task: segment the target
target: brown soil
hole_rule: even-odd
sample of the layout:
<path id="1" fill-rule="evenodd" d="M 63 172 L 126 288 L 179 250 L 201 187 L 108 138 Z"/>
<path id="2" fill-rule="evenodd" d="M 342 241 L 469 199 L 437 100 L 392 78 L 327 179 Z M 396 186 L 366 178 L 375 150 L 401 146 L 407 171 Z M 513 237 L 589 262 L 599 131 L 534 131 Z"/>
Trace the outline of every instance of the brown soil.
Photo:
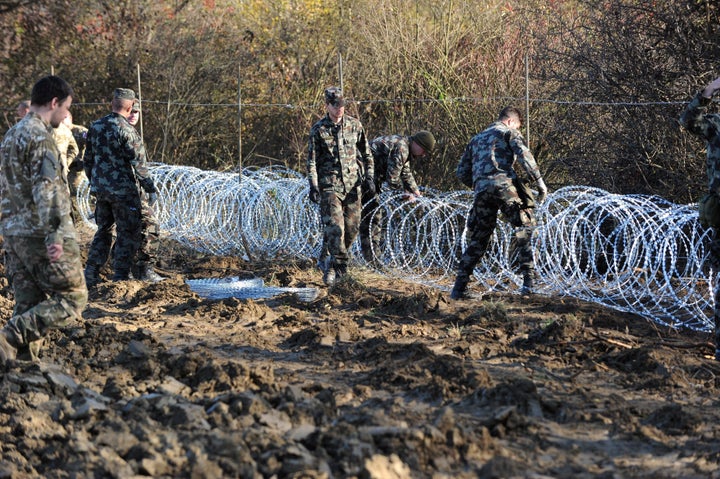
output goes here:
<path id="1" fill-rule="evenodd" d="M 166 243 L 160 268 L 170 279 L 151 285 L 135 281 L 101 284 L 92 294 L 82 322 L 51 332 L 38 364 L 16 361 L 0 370 L 0 478 L 204 477 L 287 478 L 720 478 L 720 364 L 710 359 L 710 335 L 662 329 L 641 318 L 566 297 L 495 295 L 455 303 L 443 292 L 351 267 L 349 276 L 328 291 L 311 261 L 247 262 L 235 258 L 203 256 Z M 230 276 L 262 278 L 267 285 L 321 288 L 319 298 L 307 303 L 290 294 L 266 300 L 204 299 L 190 290 L 184 279 Z M 7 321 L 12 311 L 12 292 L 3 279 L 0 317 Z"/>

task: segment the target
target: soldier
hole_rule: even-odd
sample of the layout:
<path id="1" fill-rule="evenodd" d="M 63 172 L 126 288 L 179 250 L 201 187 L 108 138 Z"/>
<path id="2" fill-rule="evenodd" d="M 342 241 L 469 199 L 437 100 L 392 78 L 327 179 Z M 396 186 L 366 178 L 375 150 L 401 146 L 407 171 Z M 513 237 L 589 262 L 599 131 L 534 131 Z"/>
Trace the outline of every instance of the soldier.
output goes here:
<path id="1" fill-rule="evenodd" d="M 53 138 L 55 141 L 60 154 L 60 160 L 63 174 L 63 178 L 66 184 L 68 184 L 69 165 L 74 162 L 79 152 L 78 146 L 68 124 L 68 118 L 66 117 L 57 127 L 53 129 Z M 69 185 L 68 187 L 68 192 L 70 192 Z"/>
<path id="2" fill-rule="evenodd" d="M 142 218 L 141 233 L 141 244 L 132 267 L 132 274 L 135 279 L 151 282 L 158 282 L 166 279 L 154 272 L 154 266 L 156 259 L 156 254 L 159 241 L 159 225 L 155 215 L 154 206 L 149 203 L 149 196 L 143 189 L 141 192 L 141 214 Z M 128 121 L 131 126 L 135 127 L 139 121 L 140 117 L 140 101 L 135 99 Z"/>
<path id="3" fill-rule="evenodd" d="M 409 201 L 413 201 L 418 197 L 422 196 L 410 167 L 411 160 L 418 160 L 426 157 L 433 149 L 435 145 L 435 137 L 428 131 L 421 130 L 409 137 L 400 135 L 383 136 L 376 138 L 369 143 L 374 162 L 374 181 L 375 193 L 363 192 L 363 212 L 360 227 L 360 236 L 363 255 L 368 262 L 372 262 L 379 249 L 381 232 L 382 213 L 377 209 L 379 205 L 378 196 L 381 191 L 381 186 L 385 181 L 391 189 L 398 189 L 403 188 Z"/>
<path id="4" fill-rule="evenodd" d="M 72 319 L 81 319 L 81 313 L 87 303 L 88 293 L 83 274 L 80 252 L 70 214 L 70 200 L 66 184 L 61 177 L 60 154 L 52 137 L 52 129 L 58 126 L 65 117 L 72 102 L 72 89 L 64 80 L 56 76 L 48 76 L 39 80 L 32 89 L 30 112 L 7 132 L 0 147 L 0 193 L 2 208 L 0 227 L 5 238 L 6 270 L 14 291 L 15 303 L 12 317 L 0 331 L 0 364 L 27 353 L 33 361 L 38 359 L 39 346 L 49 329 L 59 327 Z"/>
<path id="5" fill-rule="evenodd" d="M 30 100 L 24 100 L 20 102 L 19 103 L 16 109 L 16 113 L 17 121 L 19 121 L 25 117 L 26 115 L 30 110 Z"/>
<path id="6" fill-rule="evenodd" d="M 531 240 L 533 229 L 536 223 L 532 209 L 524 208 L 513 181 L 517 176 L 512 166 L 517 159 L 530 178 L 536 182 L 539 192 L 538 201 L 542 202 L 547 194 L 547 188 L 542 178 L 533 155 L 525 144 L 519 129 L 522 122 L 520 111 L 513 107 L 506 107 L 500 113 L 497 121 L 473 138 L 466 148 L 457 168 L 457 176 L 465 185 L 474 189 L 475 197 L 467 221 L 468 238 L 467 247 L 458 264 L 456 280 L 450 297 L 459 300 L 465 296 L 469 278 L 479 260 L 484 256 L 497 223 L 498 210 L 502 211 L 504 216 L 516 228 L 515 237 L 519 268 L 523 276 L 522 293 L 527 294 L 533 293 L 535 274 Z"/>
<path id="7" fill-rule="evenodd" d="M 140 187 L 148 194 L 150 205 L 154 204 L 157 198 L 155 186 L 147 167 L 145 150 L 138 132 L 128 122 L 135 97 L 133 89 L 119 88 L 114 91 L 111 113 L 93 123 L 88 131 L 86 148 L 84 156 L 84 170 L 90 183 L 90 189 L 96 196 L 95 219 L 98 228 L 91 245 L 85 270 L 85 277 L 89 287 L 99 283 L 99 272 L 108 259 L 113 239 L 113 225 L 117 230 L 117 237 L 113 257 L 114 281 L 128 280 L 132 264 L 141 243 L 141 212 Z"/>
<path id="8" fill-rule="evenodd" d="M 720 88 L 720 76 L 711 82 L 690 101 L 680 118 L 680 124 L 693 134 L 705 140 L 706 154 L 706 172 L 708 179 L 708 186 L 709 194 L 720 197 L 720 114 L 709 114 L 706 109 L 712 101 L 712 97 Z M 720 361 L 720 283 L 716 281 L 714 289 L 714 315 L 715 359 Z M 720 271 L 720 232 L 713 227 L 708 262 L 715 275 Z"/>
<path id="9" fill-rule="evenodd" d="M 325 103 L 327 114 L 312 126 L 309 137 L 307 167 L 309 182 L 309 197 L 312 202 L 319 203 L 324 227 L 323 240 L 330 255 L 330 264 L 326 264 L 323 280 L 327 286 L 334 284 L 335 280 L 346 274 L 350 248 L 358 232 L 361 210 L 361 183 L 368 192 L 374 193 L 374 179 L 373 160 L 363 127 L 358 119 L 344 115 L 345 101 L 342 90 L 337 87 L 331 87 L 324 91 Z"/>
<path id="10" fill-rule="evenodd" d="M 68 183 L 70 191 L 73 209 L 73 217 L 76 227 L 81 220 L 81 216 L 77 200 L 77 191 L 85 175 L 83 169 L 83 157 L 86 144 L 87 128 L 81 125 L 74 124 L 72 115 L 70 112 L 65 121 L 69 128 L 77 145 L 78 153 L 73 161 L 70 161 L 68 168 Z"/>

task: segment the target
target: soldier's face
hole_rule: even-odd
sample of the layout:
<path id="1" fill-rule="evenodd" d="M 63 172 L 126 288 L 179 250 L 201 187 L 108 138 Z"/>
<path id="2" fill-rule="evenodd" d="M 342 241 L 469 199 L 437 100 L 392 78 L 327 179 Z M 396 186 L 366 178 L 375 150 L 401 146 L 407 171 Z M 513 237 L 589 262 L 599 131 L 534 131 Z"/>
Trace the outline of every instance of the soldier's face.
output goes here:
<path id="1" fill-rule="evenodd" d="M 128 118 L 128 123 L 133 126 L 134 126 L 138 123 L 140 114 L 138 110 L 132 110 L 129 117 Z"/>
<path id="2" fill-rule="evenodd" d="M 415 158 L 423 158 L 425 157 L 427 153 L 425 149 L 417 143 L 414 140 L 411 144 L 410 149 L 411 155 Z"/>
<path id="3" fill-rule="evenodd" d="M 52 100 L 52 110 L 50 118 L 50 124 L 53 128 L 57 128 L 69 114 L 69 109 L 72 102 L 72 97 L 68 96 L 66 99 L 59 103 L 58 103 L 56 98 Z"/>
<path id="4" fill-rule="evenodd" d="M 335 106 L 330 103 L 329 102 L 326 106 L 330 119 L 335 123 L 337 123 L 343 118 L 345 106 Z"/>

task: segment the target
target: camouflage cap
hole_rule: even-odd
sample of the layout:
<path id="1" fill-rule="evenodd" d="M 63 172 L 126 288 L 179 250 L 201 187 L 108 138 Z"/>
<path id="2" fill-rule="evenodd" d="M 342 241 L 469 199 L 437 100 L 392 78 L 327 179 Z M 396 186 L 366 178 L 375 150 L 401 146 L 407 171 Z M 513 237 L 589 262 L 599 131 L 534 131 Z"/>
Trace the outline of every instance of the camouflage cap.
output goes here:
<path id="1" fill-rule="evenodd" d="M 135 100 L 135 94 L 133 90 L 132 89 L 122 88 L 116 88 L 114 91 L 114 98 L 118 99 L 127 100 Z"/>
<path id="2" fill-rule="evenodd" d="M 324 90 L 325 103 L 330 104 L 336 107 L 345 106 L 346 104 L 342 90 L 338 87 L 330 87 Z"/>

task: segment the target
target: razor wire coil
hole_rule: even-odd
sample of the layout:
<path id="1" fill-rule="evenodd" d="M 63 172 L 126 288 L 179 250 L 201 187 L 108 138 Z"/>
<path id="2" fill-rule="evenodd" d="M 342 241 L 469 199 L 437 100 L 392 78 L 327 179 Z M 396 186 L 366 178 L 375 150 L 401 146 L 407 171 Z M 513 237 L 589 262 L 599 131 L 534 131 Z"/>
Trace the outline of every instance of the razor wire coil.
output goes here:
<path id="1" fill-rule="evenodd" d="M 711 331 L 713 278 L 705 262 L 712 231 L 699 226 L 696 205 L 677 205 L 655 196 L 613 194 L 593 187 L 567 186 L 552 193 L 536 210 L 538 225 L 532 238 L 540 292 L 567 295 L 637 314 L 664 325 Z M 156 212 L 163 234 L 196 251 L 217 255 L 237 255 L 249 258 L 317 258 L 323 245 L 319 208 L 308 200 L 308 182 L 304 175 L 283 167 L 247 168 L 239 173 L 206 171 L 191 167 L 153 163 L 149 166 L 159 192 Z M 441 192 L 425 187 L 422 196 L 408 202 L 403 192 L 383 191 L 371 216 L 382 232 L 381 248 L 372 251 L 373 261 L 364 261 L 357 240 L 352 248 L 355 260 L 383 273 L 448 290 L 454 276 L 456 262 L 465 246 L 465 225 L 474 194 L 470 191 Z M 521 281 L 512 264 L 512 226 L 499 220 L 488 251 L 474 271 L 475 287 L 485 290 L 517 292 Z M 85 223 L 94 228 L 89 185 L 85 179 L 78 190 L 78 205 Z"/>

